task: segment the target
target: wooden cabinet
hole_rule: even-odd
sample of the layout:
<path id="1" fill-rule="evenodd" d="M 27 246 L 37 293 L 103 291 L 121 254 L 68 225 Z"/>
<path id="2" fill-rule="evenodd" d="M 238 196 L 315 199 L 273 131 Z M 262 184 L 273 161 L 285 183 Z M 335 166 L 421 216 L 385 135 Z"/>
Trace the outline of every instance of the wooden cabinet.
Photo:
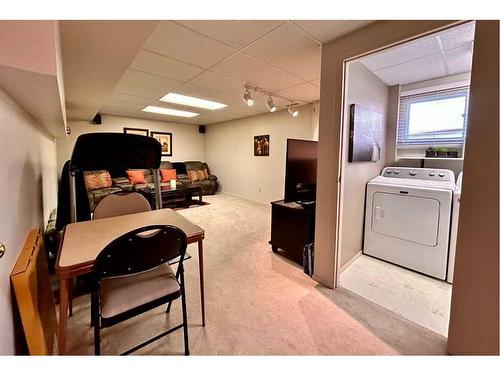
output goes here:
<path id="1" fill-rule="evenodd" d="M 286 203 L 283 200 L 272 202 L 271 234 L 271 238 L 270 242 L 273 252 L 277 252 L 303 266 L 303 249 L 305 245 L 314 241 L 315 213 L 315 204 L 305 207 L 294 202 Z"/>

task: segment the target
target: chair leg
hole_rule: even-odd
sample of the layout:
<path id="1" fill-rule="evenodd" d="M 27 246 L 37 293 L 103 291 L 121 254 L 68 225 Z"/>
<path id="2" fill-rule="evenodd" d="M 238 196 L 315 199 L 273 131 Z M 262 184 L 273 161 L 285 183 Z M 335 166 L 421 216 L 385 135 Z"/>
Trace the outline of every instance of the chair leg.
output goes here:
<path id="1" fill-rule="evenodd" d="M 185 355 L 189 355 L 189 351 L 188 330 L 187 315 L 186 300 L 184 286 L 184 280 L 183 273 L 181 270 L 181 301 L 182 307 L 183 323 L 184 345 L 185 351 Z"/>
<path id="2" fill-rule="evenodd" d="M 97 292 L 93 292 L 91 298 L 92 298 L 91 303 L 91 326 L 93 323 L 94 331 L 94 355 L 100 355 L 100 327 L 99 316 L 98 297 Z"/>
<path id="3" fill-rule="evenodd" d="M 170 311 L 172 303 L 172 301 L 169 301 L 167 305 L 166 313 L 168 314 Z"/>

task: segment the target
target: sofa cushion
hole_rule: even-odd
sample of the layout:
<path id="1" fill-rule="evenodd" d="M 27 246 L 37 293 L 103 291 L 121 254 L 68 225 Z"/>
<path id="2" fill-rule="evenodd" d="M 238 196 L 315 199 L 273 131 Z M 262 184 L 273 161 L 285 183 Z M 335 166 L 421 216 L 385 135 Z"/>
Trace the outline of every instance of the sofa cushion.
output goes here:
<path id="1" fill-rule="evenodd" d="M 146 182 L 144 174 L 144 170 L 128 170 L 126 172 L 128 176 L 130 183 L 134 184 L 145 184 Z"/>
<path id="2" fill-rule="evenodd" d="M 108 171 L 104 170 L 98 171 L 87 171 L 83 173 L 85 183 L 87 190 L 93 190 L 107 188 L 112 187 L 112 180 L 110 175 Z"/>
<path id="3" fill-rule="evenodd" d="M 197 172 L 194 170 L 188 170 L 188 175 L 192 183 L 193 182 L 197 181 L 199 180 Z"/>
<path id="4" fill-rule="evenodd" d="M 176 169 L 178 175 L 183 174 L 183 175 L 187 175 L 187 172 L 186 167 L 184 162 L 174 162 L 172 163 L 171 163 L 173 168 Z"/>
<path id="5" fill-rule="evenodd" d="M 203 181 L 201 180 L 206 180 L 207 178 L 206 174 L 205 174 L 204 170 L 197 170 L 194 172 L 196 172 L 198 179 L 198 180 Z"/>
<path id="6" fill-rule="evenodd" d="M 175 169 L 160 169 L 161 177 L 162 177 L 161 181 L 164 182 L 168 182 L 171 180 L 176 180 L 177 178 L 177 174 Z"/>

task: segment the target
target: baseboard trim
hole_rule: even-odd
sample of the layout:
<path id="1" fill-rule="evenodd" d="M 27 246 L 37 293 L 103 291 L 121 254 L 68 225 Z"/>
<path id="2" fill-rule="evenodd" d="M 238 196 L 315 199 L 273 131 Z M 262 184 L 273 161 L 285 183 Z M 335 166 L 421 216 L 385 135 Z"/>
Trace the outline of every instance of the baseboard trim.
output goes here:
<path id="1" fill-rule="evenodd" d="M 270 206 L 270 202 L 259 201 L 254 199 L 243 196 L 225 191 L 220 191 L 219 193 L 231 196 L 248 201 L 268 206 L 269 204 Z"/>
<path id="2" fill-rule="evenodd" d="M 358 258 L 362 255 L 362 251 L 361 250 L 357 253 L 348 261 L 342 266 L 341 266 L 339 270 L 339 274 L 343 272 Z"/>

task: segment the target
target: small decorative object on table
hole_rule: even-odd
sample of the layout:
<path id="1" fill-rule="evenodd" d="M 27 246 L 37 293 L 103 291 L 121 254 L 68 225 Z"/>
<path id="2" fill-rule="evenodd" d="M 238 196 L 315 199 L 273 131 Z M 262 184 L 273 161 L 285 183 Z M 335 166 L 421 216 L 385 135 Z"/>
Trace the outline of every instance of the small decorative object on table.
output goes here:
<path id="1" fill-rule="evenodd" d="M 171 181 L 170 179 L 170 187 L 174 189 L 176 188 L 176 180 L 172 179 Z"/>

